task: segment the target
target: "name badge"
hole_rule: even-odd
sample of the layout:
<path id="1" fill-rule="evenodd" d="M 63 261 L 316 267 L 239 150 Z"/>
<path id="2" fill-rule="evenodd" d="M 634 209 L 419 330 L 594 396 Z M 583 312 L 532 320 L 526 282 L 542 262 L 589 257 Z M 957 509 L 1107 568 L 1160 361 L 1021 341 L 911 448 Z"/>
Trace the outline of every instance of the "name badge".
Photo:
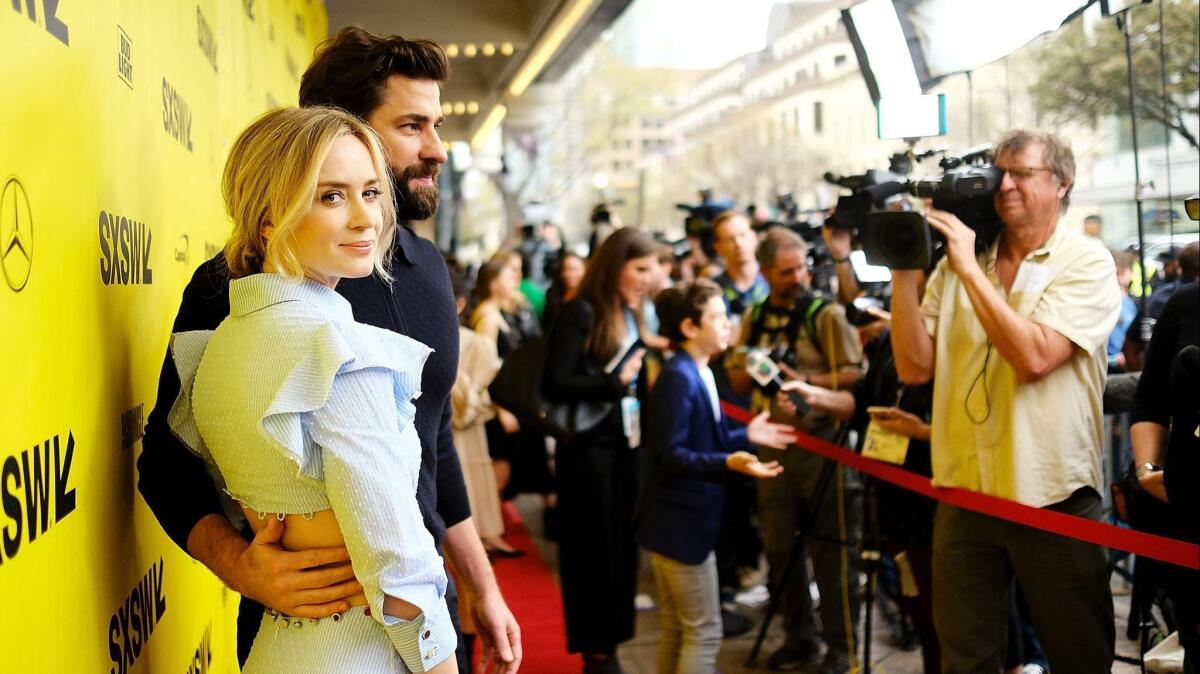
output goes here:
<path id="1" fill-rule="evenodd" d="M 868 424 L 862 455 L 866 457 L 898 465 L 903 465 L 905 461 L 909 444 L 909 438 L 886 430 L 873 421 Z"/>
<path id="2" fill-rule="evenodd" d="M 630 448 L 636 448 L 640 446 L 641 442 L 640 413 L 640 401 L 635 397 L 627 396 L 621 399 L 621 405 L 622 421 L 624 433 L 629 443 Z"/>
<path id="3" fill-rule="evenodd" d="M 1019 268 L 1010 292 L 1014 294 L 1018 293 L 1039 294 L 1045 289 L 1051 279 L 1051 269 L 1045 265 L 1038 263 L 1026 261 Z"/>

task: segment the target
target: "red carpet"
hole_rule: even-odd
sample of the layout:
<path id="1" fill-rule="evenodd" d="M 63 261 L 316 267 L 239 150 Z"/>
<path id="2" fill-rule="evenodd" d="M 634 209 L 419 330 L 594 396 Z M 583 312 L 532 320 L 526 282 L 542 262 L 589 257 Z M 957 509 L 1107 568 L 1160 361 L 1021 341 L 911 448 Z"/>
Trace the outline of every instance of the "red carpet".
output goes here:
<path id="1" fill-rule="evenodd" d="M 493 564 L 495 575 L 506 600 L 521 627 L 524 657 L 520 670 L 521 674 L 561 674 L 579 671 L 583 665 L 580 656 L 567 654 L 562 601 L 560 590 L 552 574 L 532 541 L 520 515 L 511 503 L 503 503 L 503 513 L 506 529 L 504 538 L 512 546 L 527 553 L 523 557 L 512 559 L 500 559 Z"/>

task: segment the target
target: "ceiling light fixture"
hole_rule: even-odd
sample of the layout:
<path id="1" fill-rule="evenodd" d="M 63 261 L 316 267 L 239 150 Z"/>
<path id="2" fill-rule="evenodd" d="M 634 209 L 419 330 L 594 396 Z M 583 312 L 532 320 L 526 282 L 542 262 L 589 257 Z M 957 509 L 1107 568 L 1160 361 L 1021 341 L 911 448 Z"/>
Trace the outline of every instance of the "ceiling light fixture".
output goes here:
<path id="1" fill-rule="evenodd" d="M 497 104 L 491 110 L 473 135 L 470 144 L 473 149 L 478 150 L 481 145 L 500 124 L 506 116 L 507 110 L 505 106 L 501 104 Z"/>
<path id="2" fill-rule="evenodd" d="M 509 85 L 509 94 L 514 97 L 520 96 L 542 70 L 567 37 L 581 21 L 595 0 L 573 0 L 552 22 L 524 61 Z"/>

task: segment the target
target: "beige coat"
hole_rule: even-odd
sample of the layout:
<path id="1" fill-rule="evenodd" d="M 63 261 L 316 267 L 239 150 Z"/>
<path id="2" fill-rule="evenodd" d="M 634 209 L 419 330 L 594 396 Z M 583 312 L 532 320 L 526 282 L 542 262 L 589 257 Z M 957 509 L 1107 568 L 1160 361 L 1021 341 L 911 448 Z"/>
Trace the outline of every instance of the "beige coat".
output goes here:
<path id="1" fill-rule="evenodd" d="M 485 425 L 495 414 L 487 388 L 498 372 L 501 364 L 495 343 L 464 327 L 460 327 L 460 358 L 456 381 L 451 391 L 453 435 L 462 469 L 474 522 L 482 539 L 501 535 L 504 530 L 501 514 L 498 488 L 489 453 Z"/>

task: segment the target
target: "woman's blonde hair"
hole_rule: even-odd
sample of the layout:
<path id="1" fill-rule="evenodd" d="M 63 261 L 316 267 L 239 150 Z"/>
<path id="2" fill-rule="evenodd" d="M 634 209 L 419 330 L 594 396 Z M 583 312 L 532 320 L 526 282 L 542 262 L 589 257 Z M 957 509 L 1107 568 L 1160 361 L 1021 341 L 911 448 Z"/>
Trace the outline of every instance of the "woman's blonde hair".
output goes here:
<path id="1" fill-rule="evenodd" d="M 348 134 L 358 138 L 368 148 L 377 177 L 383 225 L 373 251 L 375 271 L 387 281 L 391 278 L 387 268 L 396 225 L 393 189 L 383 149 L 374 131 L 359 119 L 333 107 L 278 108 L 265 114 L 250 125 L 235 141 L 226 163 L 222 180 L 222 191 L 227 210 L 235 225 L 225 248 L 225 258 L 232 276 L 239 277 L 261 272 L 264 262 L 270 262 L 280 275 L 297 280 L 305 277 L 305 269 L 292 248 L 292 233 L 312 208 L 322 165 L 335 141 Z M 264 237 L 262 229 L 269 224 L 274 228 L 271 238 Z"/>

